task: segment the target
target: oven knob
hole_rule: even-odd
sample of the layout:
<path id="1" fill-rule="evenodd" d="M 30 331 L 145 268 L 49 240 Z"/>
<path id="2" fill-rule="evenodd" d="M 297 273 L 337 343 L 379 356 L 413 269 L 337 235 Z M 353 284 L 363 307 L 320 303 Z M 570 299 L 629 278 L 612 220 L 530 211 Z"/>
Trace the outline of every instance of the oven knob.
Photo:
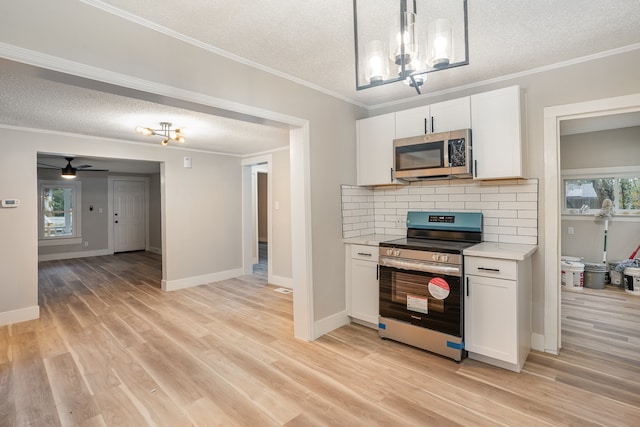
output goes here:
<path id="1" fill-rule="evenodd" d="M 449 259 L 448 255 L 442 255 L 442 262 L 447 262 Z"/>
<path id="2" fill-rule="evenodd" d="M 401 250 L 397 249 L 394 251 L 394 255 L 396 256 L 399 256 L 400 255 L 400 251 Z"/>
<path id="3" fill-rule="evenodd" d="M 432 260 L 434 261 L 438 261 L 439 259 L 439 255 L 437 254 L 433 254 L 432 256 Z"/>
<path id="4" fill-rule="evenodd" d="M 387 251 L 386 251 L 388 256 L 391 256 L 393 253 L 393 249 L 387 249 Z"/>

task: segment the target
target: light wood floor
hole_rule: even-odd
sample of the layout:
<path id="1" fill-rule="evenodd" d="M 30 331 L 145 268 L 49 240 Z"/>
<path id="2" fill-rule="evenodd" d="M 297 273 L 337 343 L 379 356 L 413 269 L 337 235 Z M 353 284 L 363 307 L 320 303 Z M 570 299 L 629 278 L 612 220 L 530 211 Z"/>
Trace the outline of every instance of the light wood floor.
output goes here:
<path id="1" fill-rule="evenodd" d="M 419 426 L 460 425 L 479 426 L 640 425 L 640 365 L 638 355 L 638 298 L 610 297 L 611 309 L 590 308 L 589 292 L 565 294 L 566 347 L 560 356 L 532 352 L 522 373 L 516 374 L 467 359 L 460 364 L 395 342 L 380 340 L 375 331 L 358 325 L 345 326 L 309 344 L 292 338 L 292 296 L 275 292 L 259 278 L 250 276 L 168 293 L 159 290 L 160 257 L 147 252 L 41 263 L 39 276 L 41 319 L 0 328 L 0 426 L 42 426 L 71 425 L 94 426 L 254 426 Z M 611 342 L 616 341 L 621 327 L 628 333 L 628 343 L 609 354 Z M 582 336 L 590 329 L 603 334 L 595 339 Z"/>

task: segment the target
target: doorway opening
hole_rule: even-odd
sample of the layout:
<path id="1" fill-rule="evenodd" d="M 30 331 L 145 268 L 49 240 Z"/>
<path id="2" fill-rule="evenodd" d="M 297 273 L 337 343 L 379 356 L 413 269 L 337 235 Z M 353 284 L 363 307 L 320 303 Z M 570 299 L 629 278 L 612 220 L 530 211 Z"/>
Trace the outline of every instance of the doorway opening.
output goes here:
<path id="1" fill-rule="evenodd" d="M 561 347 L 561 293 L 560 260 L 562 247 L 561 236 L 561 210 L 562 202 L 560 155 L 560 127 L 563 122 L 579 119 L 600 117 L 640 111 L 640 94 L 631 95 L 572 104 L 544 108 L 544 176 L 545 180 L 544 231 L 545 241 L 544 260 L 544 308 L 544 351 L 557 355 Z"/>

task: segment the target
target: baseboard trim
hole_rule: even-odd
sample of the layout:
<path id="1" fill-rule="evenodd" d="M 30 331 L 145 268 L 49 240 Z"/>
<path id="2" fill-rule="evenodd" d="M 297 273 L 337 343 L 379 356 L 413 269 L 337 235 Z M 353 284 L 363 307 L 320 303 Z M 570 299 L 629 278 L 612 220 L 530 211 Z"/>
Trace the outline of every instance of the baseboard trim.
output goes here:
<path id="1" fill-rule="evenodd" d="M 173 291 L 215 282 L 241 276 L 243 272 L 242 268 L 229 270 L 203 275 L 168 281 L 163 279 L 161 283 L 162 290 L 167 291 Z"/>
<path id="2" fill-rule="evenodd" d="M 531 349 L 538 351 L 544 352 L 545 350 L 545 338 L 543 334 L 533 333 L 531 335 Z"/>
<path id="3" fill-rule="evenodd" d="M 269 279 L 269 283 L 275 285 L 283 287 L 290 289 L 293 289 L 293 282 L 292 278 L 285 277 L 283 276 L 271 275 Z"/>
<path id="4" fill-rule="evenodd" d="M 332 331 L 338 328 L 350 324 L 350 319 L 346 310 L 340 312 L 317 321 L 314 324 L 314 328 L 312 340 L 316 340 L 323 335 Z"/>
<path id="5" fill-rule="evenodd" d="M 158 247 L 148 247 L 146 250 L 153 253 L 162 255 L 162 249 Z"/>
<path id="6" fill-rule="evenodd" d="M 12 324 L 37 319 L 39 318 L 40 314 L 39 306 L 33 306 L 24 308 L 0 313 L 0 326 Z"/>
<path id="7" fill-rule="evenodd" d="M 100 249 L 102 250 L 85 251 L 71 252 L 40 255 L 38 257 L 38 261 L 47 261 L 68 259 L 90 257 L 98 256 L 113 255 L 113 251 L 106 249 Z"/>

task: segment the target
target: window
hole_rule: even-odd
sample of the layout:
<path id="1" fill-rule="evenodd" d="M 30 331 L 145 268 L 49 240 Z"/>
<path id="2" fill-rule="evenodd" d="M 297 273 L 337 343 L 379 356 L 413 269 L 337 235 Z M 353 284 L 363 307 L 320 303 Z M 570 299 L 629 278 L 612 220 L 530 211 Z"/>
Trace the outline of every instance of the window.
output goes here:
<path id="1" fill-rule="evenodd" d="M 563 214 L 587 214 L 594 215 L 598 213 L 602 207 L 604 200 L 608 199 L 612 201 L 616 215 L 640 215 L 640 169 L 634 168 L 611 168 L 609 169 L 592 169 L 563 171 L 563 195 L 564 199 Z"/>
<path id="2" fill-rule="evenodd" d="M 81 243 L 81 183 L 64 181 L 40 181 L 39 186 L 39 238 L 42 244 L 58 244 Z"/>

